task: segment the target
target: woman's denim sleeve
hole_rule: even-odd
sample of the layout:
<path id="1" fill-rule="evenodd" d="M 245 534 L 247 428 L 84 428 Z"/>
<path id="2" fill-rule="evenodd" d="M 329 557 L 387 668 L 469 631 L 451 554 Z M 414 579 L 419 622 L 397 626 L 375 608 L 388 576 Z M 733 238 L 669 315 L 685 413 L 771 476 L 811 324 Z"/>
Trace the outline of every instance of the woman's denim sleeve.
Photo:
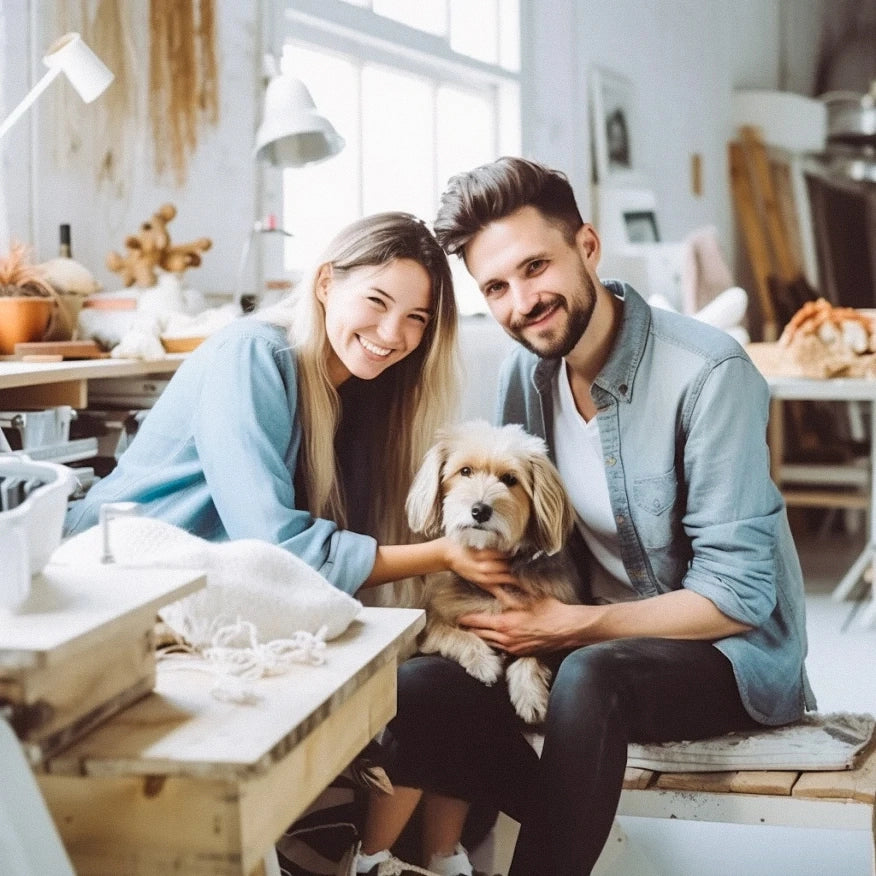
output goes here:
<path id="1" fill-rule="evenodd" d="M 211 367 L 205 370 L 194 422 L 194 441 L 215 506 L 230 539 L 253 537 L 271 541 L 299 556 L 340 589 L 353 594 L 372 571 L 377 542 L 369 536 L 341 530 L 330 520 L 316 518 L 296 507 L 294 477 L 301 440 L 301 427 L 297 412 L 297 383 L 294 362 L 287 351 L 240 334 L 232 336 L 216 353 Z"/>

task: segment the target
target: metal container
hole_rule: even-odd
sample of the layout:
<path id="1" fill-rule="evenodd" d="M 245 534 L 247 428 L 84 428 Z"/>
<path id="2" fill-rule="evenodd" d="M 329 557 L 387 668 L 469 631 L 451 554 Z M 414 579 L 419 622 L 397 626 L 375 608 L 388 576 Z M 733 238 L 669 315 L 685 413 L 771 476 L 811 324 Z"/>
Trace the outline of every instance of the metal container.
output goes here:
<path id="1" fill-rule="evenodd" d="M 828 115 L 828 143 L 857 147 L 876 147 L 876 80 L 866 94 L 849 91 L 835 91 L 824 94 L 820 99 L 826 104 Z"/>

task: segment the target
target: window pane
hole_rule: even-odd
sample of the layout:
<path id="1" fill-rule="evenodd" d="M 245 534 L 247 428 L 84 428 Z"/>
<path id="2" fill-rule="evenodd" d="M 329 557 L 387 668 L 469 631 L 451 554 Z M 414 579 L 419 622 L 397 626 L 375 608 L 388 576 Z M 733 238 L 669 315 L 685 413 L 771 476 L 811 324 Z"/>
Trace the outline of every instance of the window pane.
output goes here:
<path id="1" fill-rule="evenodd" d="M 498 33 L 497 0 L 451 0 L 450 43 L 452 49 L 461 54 L 489 63 L 498 63 Z"/>
<path id="2" fill-rule="evenodd" d="M 499 64 L 507 70 L 520 71 L 520 15 L 519 0 L 499 0 L 500 5 L 499 18 Z"/>
<path id="3" fill-rule="evenodd" d="M 362 174 L 363 210 L 366 214 L 384 210 L 404 210 L 412 212 L 425 219 L 431 218 L 434 202 L 434 122 L 432 85 L 421 78 L 372 65 L 365 65 L 362 77 Z"/>
<path id="4" fill-rule="evenodd" d="M 466 91 L 452 86 L 443 86 L 438 88 L 437 111 L 436 165 L 437 169 L 439 196 L 452 175 L 473 168 L 496 158 L 495 126 L 496 122 L 492 96 Z M 485 306 L 482 295 L 460 260 L 453 256 L 450 261 L 453 269 L 455 290 L 460 310 L 464 314 L 483 311 Z"/>
<path id="5" fill-rule="evenodd" d="M 295 235 L 286 239 L 285 263 L 295 269 L 308 268 L 318 256 L 327 240 L 341 227 L 360 215 L 359 186 L 360 145 L 358 135 L 359 102 L 358 97 L 358 68 L 352 61 L 336 55 L 288 46 L 284 56 L 284 69 L 304 79 L 313 97 L 318 111 L 328 118 L 346 142 L 344 149 L 337 155 L 325 161 L 301 168 L 286 169 L 283 173 L 284 205 L 284 227 Z"/>
<path id="6" fill-rule="evenodd" d="M 441 36 L 445 35 L 447 31 L 447 0 L 399 0 L 374 0 L 373 5 L 374 12 L 409 26 L 425 32 Z"/>

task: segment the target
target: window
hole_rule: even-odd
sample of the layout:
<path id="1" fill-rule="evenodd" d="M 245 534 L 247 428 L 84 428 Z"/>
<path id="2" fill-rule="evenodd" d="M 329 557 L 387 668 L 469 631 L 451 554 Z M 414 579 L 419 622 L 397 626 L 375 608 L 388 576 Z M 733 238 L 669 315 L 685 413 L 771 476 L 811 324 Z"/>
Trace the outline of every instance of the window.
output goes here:
<path id="1" fill-rule="evenodd" d="M 327 116 L 346 141 L 345 149 L 327 162 L 283 172 L 283 225 L 295 235 L 286 242 L 285 265 L 294 272 L 309 264 L 333 232 L 357 217 L 382 210 L 406 210 L 432 222 L 441 192 L 452 174 L 519 150 L 519 0 L 286 0 L 281 67 L 306 82 L 320 112 Z M 472 280 L 453 257 L 458 299 L 462 313 L 484 311 L 483 301 Z"/>

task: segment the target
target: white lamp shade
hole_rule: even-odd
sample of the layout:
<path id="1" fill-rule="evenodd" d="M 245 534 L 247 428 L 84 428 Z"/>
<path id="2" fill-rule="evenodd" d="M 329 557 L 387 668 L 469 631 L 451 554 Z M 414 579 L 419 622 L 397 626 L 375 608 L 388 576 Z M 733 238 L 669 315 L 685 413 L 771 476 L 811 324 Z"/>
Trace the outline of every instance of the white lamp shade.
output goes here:
<path id="1" fill-rule="evenodd" d="M 44 55 L 43 62 L 48 68 L 63 71 L 84 102 L 90 103 L 103 93 L 113 80 L 113 74 L 82 39 L 80 33 L 72 32 L 64 35 L 54 42 Z"/>
<path id="2" fill-rule="evenodd" d="M 317 111 L 313 100 L 307 88 L 299 79 L 286 75 L 271 78 L 266 90 L 262 123 L 257 131 L 255 151 L 257 158 L 277 166 L 300 167 L 332 157 L 343 149 L 345 142 L 326 118 Z"/>

